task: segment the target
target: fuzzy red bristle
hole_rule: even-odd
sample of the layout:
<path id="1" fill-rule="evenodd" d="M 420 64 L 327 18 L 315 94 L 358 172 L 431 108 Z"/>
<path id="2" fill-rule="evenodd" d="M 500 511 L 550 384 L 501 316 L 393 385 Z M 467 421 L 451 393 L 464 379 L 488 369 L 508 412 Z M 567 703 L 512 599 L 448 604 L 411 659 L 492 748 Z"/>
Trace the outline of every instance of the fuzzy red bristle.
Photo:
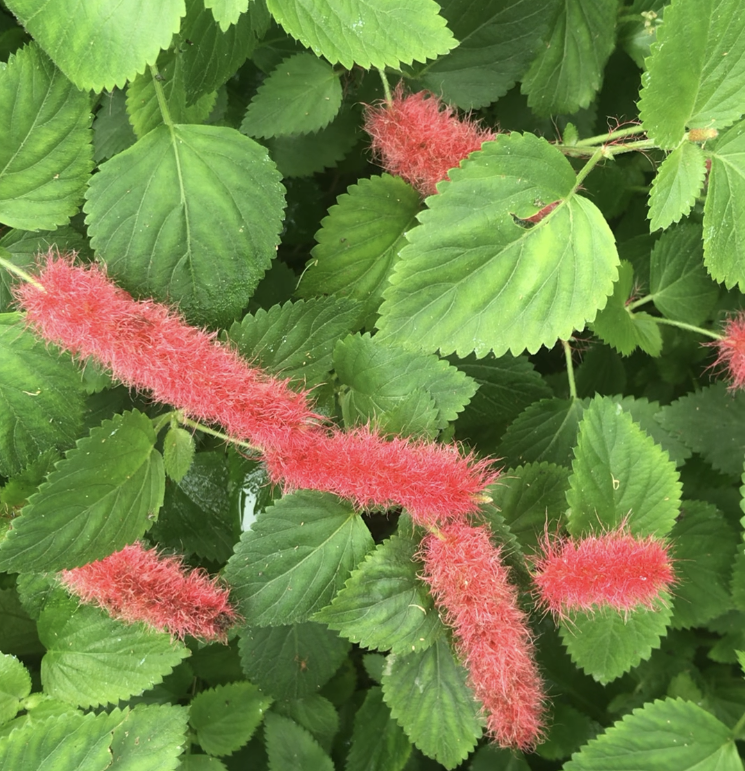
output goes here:
<path id="1" fill-rule="evenodd" d="M 718 356 L 714 366 L 723 369 L 726 373 L 730 381 L 730 386 L 732 390 L 745 388 L 745 312 L 741 312 L 727 321 L 724 326 L 723 339 L 709 344 L 717 348 Z"/>

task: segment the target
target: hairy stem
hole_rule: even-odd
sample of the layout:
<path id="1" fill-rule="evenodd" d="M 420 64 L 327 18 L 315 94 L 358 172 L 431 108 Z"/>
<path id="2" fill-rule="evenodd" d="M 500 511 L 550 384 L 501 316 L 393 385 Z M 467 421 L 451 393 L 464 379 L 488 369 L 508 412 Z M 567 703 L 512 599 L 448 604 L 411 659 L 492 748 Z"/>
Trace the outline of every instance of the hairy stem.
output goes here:
<path id="1" fill-rule="evenodd" d="M 392 95 L 385 71 L 384 69 L 378 69 L 381 79 L 382 83 L 386 101 L 389 106 L 392 104 Z"/>
<path id="2" fill-rule="evenodd" d="M 167 102 L 160 79 L 161 77 L 153 64 L 149 66 L 153 81 L 156 95 L 161 113 L 165 124 L 170 127 L 174 126 L 167 103 Z"/>
<path id="3" fill-rule="evenodd" d="M 563 347 L 564 351 L 567 368 L 567 374 L 570 396 L 574 401 L 578 398 L 574 373 L 571 347 L 568 341 L 563 341 L 562 339 L 561 343 Z"/>
<path id="4" fill-rule="evenodd" d="M 46 293 L 45 287 L 26 271 L 8 260 L 4 258 L 0 257 L 0 266 L 22 279 L 24 281 L 32 285 L 38 290 Z"/>
<path id="5" fill-rule="evenodd" d="M 683 322 L 673 320 L 662 317 L 652 317 L 656 323 L 676 327 L 684 330 L 693 332 L 710 338 L 716 340 L 722 340 L 724 335 Z"/>

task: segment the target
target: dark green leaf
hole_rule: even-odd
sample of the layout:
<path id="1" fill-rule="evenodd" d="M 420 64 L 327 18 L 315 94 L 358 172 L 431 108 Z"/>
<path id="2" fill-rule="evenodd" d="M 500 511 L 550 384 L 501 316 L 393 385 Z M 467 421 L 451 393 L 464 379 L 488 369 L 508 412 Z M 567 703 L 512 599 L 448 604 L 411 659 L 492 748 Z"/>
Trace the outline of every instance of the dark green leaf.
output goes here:
<path id="1" fill-rule="evenodd" d="M 547 736 L 538 746 L 535 751 L 543 758 L 550 760 L 558 760 L 567 758 L 589 740 L 596 735 L 598 727 L 587 715 L 568 705 L 558 701 L 552 705 L 550 723 Z"/>
<path id="2" fill-rule="evenodd" d="M 334 771 L 334 765 L 331 759 L 309 732 L 290 719 L 271 712 L 265 718 L 265 738 L 267 754 L 272 771 L 297 771 L 301 768 L 316 771 Z"/>
<path id="3" fill-rule="evenodd" d="M 651 231 L 667 228 L 689 214 L 703 185 L 706 171 L 704 154 L 699 146 L 691 142 L 684 142 L 671 153 L 660 166 L 652 184 L 649 215 Z"/>
<path id="4" fill-rule="evenodd" d="M 114 730 L 111 745 L 113 761 L 106 771 L 170 771 L 181 768 L 179 757 L 186 742 L 188 714 L 184 707 L 172 705 L 153 705 L 137 704 L 124 718 Z"/>
<path id="5" fill-rule="evenodd" d="M 0 589 L 0 615 L 3 619 L 3 623 L 0 627 L 0 651 L 6 653 L 26 656 L 32 653 L 42 653 L 44 649 L 38 639 L 36 624 L 30 617 L 20 602 L 18 592 L 14 589 Z"/>
<path id="6" fill-rule="evenodd" d="M 301 699 L 293 699 L 275 704 L 275 710 L 294 721 L 310 732 L 326 752 L 331 752 L 333 741 L 339 730 L 339 715 L 332 702 L 319 694 L 312 694 Z"/>
<path id="7" fill-rule="evenodd" d="M 392 719 L 389 708 L 384 702 L 382 688 L 374 687 L 368 690 L 364 702 L 357 712 L 349 753 L 344 771 L 375 771 L 379 769 L 389 771 L 402 771 L 411 753 L 412 748 L 402 728 Z"/>
<path id="8" fill-rule="evenodd" d="M 31 678 L 27 669 L 13 656 L 0 653 L 0 725 L 12 720 L 22 707 L 22 701 L 31 693 Z"/>
<path id="9" fill-rule="evenodd" d="M 154 450 L 155 436 L 150 418 L 134 410 L 104 423 L 78 442 L 29 502 L 6 539 L 0 545 L 0 565 L 2 569 L 18 572 L 49 571 L 76 567 L 104 557 L 134 541 L 148 530 L 162 503 L 164 492 L 164 472 L 161 454 Z"/>
<path id="10" fill-rule="evenodd" d="M 126 110 L 126 97 L 123 91 L 116 89 L 111 93 L 102 95 L 101 104 L 93 124 L 93 137 L 94 159 L 98 163 L 110 158 L 134 144 L 137 138 L 129 121 Z"/>

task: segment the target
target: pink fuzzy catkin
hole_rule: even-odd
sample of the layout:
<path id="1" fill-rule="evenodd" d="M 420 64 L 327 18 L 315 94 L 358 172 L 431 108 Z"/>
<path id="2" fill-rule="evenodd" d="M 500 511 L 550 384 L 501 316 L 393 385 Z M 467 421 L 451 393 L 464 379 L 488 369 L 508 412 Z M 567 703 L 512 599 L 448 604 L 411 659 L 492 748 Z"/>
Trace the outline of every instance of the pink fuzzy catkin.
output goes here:
<path id="1" fill-rule="evenodd" d="M 714 366 L 724 369 L 730 381 L 730 389 L 733 390 L 745 388 L 745 312 L 741 312 L 724 323 L 723 339 L 707 344 L 716 348 L 718 352 L 718 357 Z"/>
<path id="2" fill-rule="evenodd" d="M 534 579 L 539 595 L 539 602 L 558 618 L 564 618 L 571 611 L 591 611 L 605 606 L 623 612 L 629 612 L 641 607 L 654 608 L 661 600 L 660 593 L 670 589 L 675 579 L 667 545 L 655 537 L 637 538 L 623 527 L 600 535 L 591 535 L 577 540 L 544 538 L 543 553 L 536 561 Z"/>
<path id="3" fill-rule="evenodd" d="M 230 604 L 228 590 L 201 570 L 186 571 L 177 557 L 159 556 L 155 549 L 147 550 L 139 543 L 135 543 L 98 561 L 59 573 L 60 583 L 84 602 L 102 607 L 113 617 L 130 623 L 141 622 L 157 630 L 165 630 L 179 639 L 189 635 L 208 641 L 225 641 L 227 629 L 237 621 L 237 614 Z"/>
<path id="4" fill-rule="evenodd" d="M 446 621 L 454 630 L 457 651 L 467 669 L 471 688 L 484 707 L 489 735 L 502 746 L 530 750 L 539 741 L 542 729 L 545 697 L 542 683 L 533 655 L 533 646 L 525 615 L 518 606 L 516 589 L 508 582 L 507 569 L 502 563 L 499 549 L 493 546 L 486 528 L 455 522 L 444 526 L 438 533 L 425 536 L 422 552 L 425 566 L 424 579 L 429 585 Z"/>
<path id="5" fill-rule="evenodd" d="M 150 390 L 156 399 L 171 404 L 197 420 L 221 423 L 233 437 L 248 440 L 264 453 L 272 480 L 291 488 L 305 488 L 333 492 L 363 506 L 404 505 L 419 523 L 430 523 L 439 518 L 457 518 L 476 511 L 486 486 L 498 476 L 487 463 L 461 454 L 456 447 L 398 439 L 388 440 L 367 428 L 349 432 L 323 426 L 307 403 L 306 395 L 293 392 L 285 382 L 248 365 L 236 352 L 215 340 L 213 335 L 192 327 L 166 306 L 152 301 L 136 301 L 112 283 L 101 266 L 76 267 L 70 258 L 48 256 L 38 276 L 44 292 L 29 283 L 16 288 L 16 295 L 30 325 L 46 340 L 61 345 L 80 357 L 91 357 L 112 370 L 114 376 L 129 386 Z"/>
<path id="6" fill-rule="evenodd" d="M 390 104 L 383 103 L 366 107 L 364 128 L 371 137 L 371 148 L 386 171 L 407 181 L 423 195 L 437 194 L 437 183 L 447 178 L 448 171 L 456 166 L 472 152 L 481 148 L 482 142 L 496 138 L 496 134 L 472 121 L 458 118 L 453 108 L 445 105 L 440 99 L 428 92 L 405 95 L 400 84 L 395 91 Z"/>

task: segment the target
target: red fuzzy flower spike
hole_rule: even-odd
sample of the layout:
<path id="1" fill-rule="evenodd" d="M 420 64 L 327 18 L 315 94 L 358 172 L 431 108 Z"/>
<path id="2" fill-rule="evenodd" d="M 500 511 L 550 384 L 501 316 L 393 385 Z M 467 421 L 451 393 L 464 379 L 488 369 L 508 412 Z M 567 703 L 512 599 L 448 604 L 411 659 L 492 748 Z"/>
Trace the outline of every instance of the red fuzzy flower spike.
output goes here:
<path id="1" fill-rule="evenodd" d="M 593 535 L 577 540 L 544 538 L 542 555 L 537 559 L 534 581 L 538 589 L 540 602 L 557 617 L 563 618 L 571 611 L 589 611 L 606 606 L 622 612 L 629 612 L 641 607 L 654 608 L 662 599 L 659 594 L 670 589 L 675 580 L 667 545 L 655 537 L 637 538 L 623 527 L 598 536 Z"/>
<path id="2" fill-rule="evenodd" d="M 730 386 L 731 390 L 745 388 L 745 313 L 741 313 L 725 322 L 723 339 L 709 344 L 716 347 L 718 351 L 718 356 L 715 366 L 721 367 L 726 370 L 730 379 Z"/>
<path id="3" fill-rule="evenodd" d="M 508 582 L 507 569 L 501 562 L 500 551 L 491 544 L 488 529 L 457 522 L 445 526 L 439 533 L 426 536 L 423 542 L 424 576 L 447 622 L 455 631 L 457 651 L 469 673 L 469 682 L 477 698 L 482 702 L 486 715 L 488 732 L 501 746 L 529 750 L 540 740 L 545 700 L 543 686 L 533 655 L 533 646 L 525 615 L 518 606 L 516 589 Z"/>
<path id="4" fill-rule="evenodd" d="M 105 609 L 112 617 L 128 622 L 141 622 L 158 630 L 165 630 L 175 637 L 182 638 L 189 635 L 208 641 L 225 641 L 227 629 L 237 621 L 237 614 L 230 604 L 228 590 L 201 570 L 186 571 L 177 557 L 159 556 L 155 549 L 147 550 L 140 543 L 135 543 L 101 560 L 60 573 L 60 582 L 84 603 L 94 604 Z"/>
<path id="5" fill-rule="evenodd" d="M 309 408 L 305 396 L 291 390 L 286 383 L 249 366 L 234 350 L 216 341 L 214 335 L 186 324 L 179 315 L 164 305 L 150 301 L 137 301 L 110 281 L 103 268 L 97 265 L 75 266 L 69 257 L 56 259 L 50 252 L 38 278 L 46 291 L 41 291 L 32 284 L 18 285 L 15 292 L 31 326 L 46 339 L 61 345 L 76 355 L 94 358 L 108 368 L 126 385 L 150 390 L 156 399 L 176 406 L 194 419 L 220 422 L 233 436 L 248 439 L 260 447 L 276 446 L 287 433 L 316 423 L 316 417 Z"/>
<path id="6" fill-rule="evenodd" d="M 424 196 L 437 193 L 436 183 L 447 178 L 449 170 L 456 166 L 472 152 L 480 149 L 483 142 L 495 138 L 496 134 L 490 130 L 481 128 L 471 120 L 460 120 L 452 107 L 447 106 L 437 97 L 427 92 L 404 95 L 400 84 L 394 92 L 391 103 L 366 108 L 364 128 L 372 139 L 371 147 L 386 171 L 407 181 Z"/>

